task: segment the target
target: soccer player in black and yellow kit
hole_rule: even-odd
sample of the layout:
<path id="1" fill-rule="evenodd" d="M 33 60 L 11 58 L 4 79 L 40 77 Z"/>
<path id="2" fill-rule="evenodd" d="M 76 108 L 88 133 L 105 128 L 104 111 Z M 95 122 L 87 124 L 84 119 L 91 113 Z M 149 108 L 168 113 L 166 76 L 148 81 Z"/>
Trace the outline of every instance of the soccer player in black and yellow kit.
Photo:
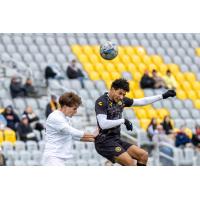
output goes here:
<path id="1" fill-rule="evenodd" d="M 129 84 L 127 80 L 123 79 L 117 79 L 112 83 L 110 91 L 99 97 L 96 101 L 95 106 L 95 110 L 97 119 L 97 123 L 99 128 L 99 135 L 95 139 L 95 147 L 98 153 L 109 160 L 114 163 L 116 162 L 121 165 L 128 166 L 136 165 L 141 166 L 146 166 L 148 158 L 148 153 L 135 145 L 125 142 L 120 139 L 120 125 L 124 123 L 128 131 L 133 129 L 132 124 L 128 119 L 123 119 L 122 114 L 124 107 L 138 106 L 142 106 L 147 105 L 166 98 L 176 96 L 176 92 L 173 90 L 169 90 L 163 94 L 158 95 L 139 99 L 132 99 L 125 97 L 126 93 L 129 92 Z"/>

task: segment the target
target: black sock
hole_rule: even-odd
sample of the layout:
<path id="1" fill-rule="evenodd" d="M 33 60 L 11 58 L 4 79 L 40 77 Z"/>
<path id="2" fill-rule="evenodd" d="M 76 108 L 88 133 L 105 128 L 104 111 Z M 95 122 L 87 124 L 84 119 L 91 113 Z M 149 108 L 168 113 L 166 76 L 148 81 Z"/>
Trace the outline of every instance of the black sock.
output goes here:
<path id="1" fill-rule="evenodd" d="M 137 162 L 137 166 L 146 166 L 146 164 L 141 163 Z"/>

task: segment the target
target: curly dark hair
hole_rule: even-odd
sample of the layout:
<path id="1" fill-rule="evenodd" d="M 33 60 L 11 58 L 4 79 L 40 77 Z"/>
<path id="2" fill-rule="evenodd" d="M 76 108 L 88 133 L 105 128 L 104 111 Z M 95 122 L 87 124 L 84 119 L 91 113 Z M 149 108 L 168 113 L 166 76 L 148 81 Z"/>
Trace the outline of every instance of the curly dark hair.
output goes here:
<path id="1" fill-rule="evenodd" d="M 77 107 L 81 105 L 82 103 L 81 98 L 79 96 L 72 92 L 68 92 L 64 93 L 64 94 L 60 96 L 59 101 L 59 103 L 61 107 L 66 106 L 70 107 L 77 106 Z"/>
<path id="2" fill-rule="evenodd" d="M 130 88 L 129 90 L 129 83 L 126 79 L 120 78 L 121 79 L 116 79 L 116 80 L 112 82 L 111 88 L 114 88 L 115 90 L 122 89 L 126 91 L 127 92 L 129 92 Z"/>

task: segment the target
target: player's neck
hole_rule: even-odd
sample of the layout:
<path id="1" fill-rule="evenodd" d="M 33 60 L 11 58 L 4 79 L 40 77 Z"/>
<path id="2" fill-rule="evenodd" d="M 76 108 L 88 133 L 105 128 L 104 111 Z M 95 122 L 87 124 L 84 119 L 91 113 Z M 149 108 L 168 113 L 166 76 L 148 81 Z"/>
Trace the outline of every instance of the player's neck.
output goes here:
<path id="1" fill-rule="evenodd" d="M 112 101 L 114 101 L 114 99 L 110 91 L 108 94 L 108 98 Z"/>

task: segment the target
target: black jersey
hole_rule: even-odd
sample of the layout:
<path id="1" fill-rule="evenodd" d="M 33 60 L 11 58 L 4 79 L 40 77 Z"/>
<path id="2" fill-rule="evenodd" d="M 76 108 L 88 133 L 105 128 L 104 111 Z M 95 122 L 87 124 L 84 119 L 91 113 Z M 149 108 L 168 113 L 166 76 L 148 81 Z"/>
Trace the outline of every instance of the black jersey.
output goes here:
<path id="1" fill-rule="evenodd" d="M 96 115 L 100 114 L 104 114 L 107 115 L 107 119 L 110 120 L 115 120 L 120 119 L 122 118 L 122 114 L 124 107 L 128 107 L 132 106 L 134 100 L 126 97 L 121 101 L 120 101 L 117 103 L 109 99 L 108 93 L 105 93 L 105 94 L 101 96 L 96 100 L 95 105 L 95 109 Z M 97 122 L 98 125 L 100 130 L 100 134 L 103 133 L 105 133 L 106 137 L 120 137 L 120 125 L 112 128 L 110 129 L 106 129 L 102 130 Z"/>

